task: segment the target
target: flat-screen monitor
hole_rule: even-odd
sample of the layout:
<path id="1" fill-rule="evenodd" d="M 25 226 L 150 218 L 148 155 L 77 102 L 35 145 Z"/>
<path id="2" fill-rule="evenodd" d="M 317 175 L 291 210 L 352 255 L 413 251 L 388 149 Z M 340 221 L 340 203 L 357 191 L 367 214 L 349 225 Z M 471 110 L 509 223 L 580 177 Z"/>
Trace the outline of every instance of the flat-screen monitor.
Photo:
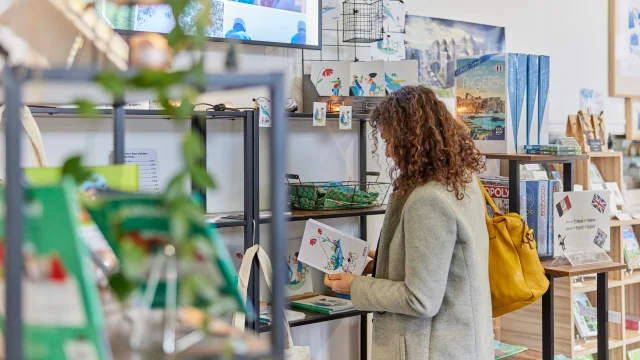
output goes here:
<path id="1" fill-rule="evenodd" d="M 321 48 L 320 31 L 320 0 L 211 0 L 211 25 L 206 30 L 206 36 L 213 41 L 222 41 L 233 39 L 249 44 L 317 49 Z M 106 0 L 96 0 L 96 11 L 113 28 L 121 33 L 146 32 L 169 33 L 176 24 L 170 5 L 145 5 L 117 6 Z M 194 33 L 196 17 L 203 9 L 198 0 L 193 0 L 177 20 L 186 33 Z"/>

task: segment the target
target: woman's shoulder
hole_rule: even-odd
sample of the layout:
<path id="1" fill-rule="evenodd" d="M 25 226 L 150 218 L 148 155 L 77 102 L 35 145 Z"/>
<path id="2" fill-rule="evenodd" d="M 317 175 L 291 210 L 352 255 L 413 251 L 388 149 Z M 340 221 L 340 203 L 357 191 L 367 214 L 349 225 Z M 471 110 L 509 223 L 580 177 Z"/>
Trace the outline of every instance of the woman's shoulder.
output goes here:
<path id="1" fill-rule="evenodd" d="M 471 181 L 467 183 L 464 189 L 464 196 L 461 200 L 456 197 L 455 191 L 446 185 L 435 181 L 432 181 L 417 187 L 409 194 L 406 203 L 407 206 L 414 206 L 418 203 L 423 204 L 437 204 L 440 206 L 446 204 L 454 208 L 465 207 L 472 203 L 472 200 L 482 196 L 477 183 L 477 179 L 474 176 Z"/>

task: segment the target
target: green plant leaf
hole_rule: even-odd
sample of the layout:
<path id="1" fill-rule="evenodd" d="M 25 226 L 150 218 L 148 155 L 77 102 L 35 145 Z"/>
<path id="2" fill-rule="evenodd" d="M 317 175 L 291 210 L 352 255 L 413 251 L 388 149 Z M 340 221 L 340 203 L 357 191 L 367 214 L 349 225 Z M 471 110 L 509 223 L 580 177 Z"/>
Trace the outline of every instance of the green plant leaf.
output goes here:
<path id="1" fill-rule="evenodd" d="M 100 114 L 96 108 L 96 104 L 91 101 L 86 99 L 75 99 L 74 103 L 78 108 L 78 113 L 86 117 L 96 117 Z"/>
<path id="2" fill-rule="evenodd" d="M 81 184 L 91 176 L 91 172 L 82 166 L 82 159 L 81 155 L 76 155 L 67 159 L 64 163 L 62 167 L 62 175 L 63 177 L 67 175 L 72 176 L 77 184 Z"/>
<path id="3" fill-rule="evenodd" d="M 319 85 L 320 81 L 321 83 L 324 78 L 321 78 L 317 81 L 317 85 L 318 83 Z"/>
<path id="4" fill-rule="evenodd" d="M 186 167 L 190 169 L 191 167 L 198 166 L 201 159 L 203 158 L 205 149 L 200 135 L 193 132 L 188 132 L 183 136 L 182 149 L 184 162 Z"/>
<path id="5" fill-rule="evenodd" d="M 189 169 L 192 179 L 193 184 L 202 189 L 209 188 L 215 188 L 215 183 L 213 179 L 206 169 L 196 166 Z"/>
<path id="6" fill-rule="evenodd" d="M 174 176 L 170 181 L 165 190 L 164 195 L 166 202 L 170 203 L 179 197 L 184 195 L 185 191 L 185 184 L 186 178 L 188 174 L 186 171 L 182 171 Z"/>
<path id="7" fill-rule="evenodd" d="M 114 98 L 118 99 L 123 97 L 126 89 L 127 81 L 120 73 L 113 71 L 105 71 L 98 74 L 96 80 L 99 83 L 110 93 L 114 96 Z"/>
<path id="8" fill-rule="evenodd" d="M 172 211 L 170 222 L 170 230 L 172 240 L 176 243 L 184 242 L 187 239 L 189 230 L 189 222 L 187 216 L 176 209 L 176 211 Z"/>
<path id="9" fill-rule="evenodd" d="M 109 284 L 115 295 L 118 300 L 122 302 L 126 301 L 128 297 L 135 289 L 135 285 L 130 279 L 126 278 L 123 274 L 119 272 L 108 277 Z"/>

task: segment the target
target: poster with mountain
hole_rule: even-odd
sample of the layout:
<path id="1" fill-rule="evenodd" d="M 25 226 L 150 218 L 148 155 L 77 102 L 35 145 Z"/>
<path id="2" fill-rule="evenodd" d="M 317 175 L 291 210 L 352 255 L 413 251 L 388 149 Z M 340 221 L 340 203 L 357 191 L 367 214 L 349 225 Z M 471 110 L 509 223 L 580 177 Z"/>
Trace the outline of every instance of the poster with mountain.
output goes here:
<path id="1" fill-rule="evenodd" d="M 440 98 L 454 98 L 454 74 L 457 58 L 505 52 L 505 28 L 501 27 L 446 19 L 407 15 L 405 24 L 406 58 L 418 60 L 419 83 L 433 89 Z"/>

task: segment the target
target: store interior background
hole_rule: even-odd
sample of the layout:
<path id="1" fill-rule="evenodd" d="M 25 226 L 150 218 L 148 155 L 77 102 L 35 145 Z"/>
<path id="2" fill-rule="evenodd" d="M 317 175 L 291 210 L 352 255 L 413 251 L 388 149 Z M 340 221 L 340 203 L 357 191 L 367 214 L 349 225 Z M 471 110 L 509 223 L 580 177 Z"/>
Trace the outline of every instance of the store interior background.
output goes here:
<path id="1" fill-rule="evenodd" d="M 579 110 L 579 89 L 588 88 L 608 94 L 608 0 L 405 0 L 409 14 L 451 19 L 506 27 L 506 51 L 550 55 L 551 62 L 550 133 L 564 134 L 567 116 Z M 304 181 L 355 180 L 357 176 L 357 122 L 352 130 L 338 130 L 337 121 L 327 121 L 327 128 L 313 128 L 310 120 L 290 121 L 288 172 L 300 174 Z M 208 212 L 241 211 L 243 191 L 242 121 L 217 120 L 208 122 L 207 166 L 216 179 L 218 188 L 208 194 Z M 88 165 L 107 165 L 112 147 L 111 119 L 84 120 L 76 118 L 38 117 L 50 166 L 59 166 L 70 154 L 82 152 Z M 126 148 L 154 148 L 158 152 L 162 185 L 166 185 L 168 177 L 180 167 L 179 149 L 180 133 L 188 129 L 189 123 L 177 124 L 168 120 L 127 118 Z M 295 344 L 311 346 L 314 359 L 359 359 L 359 318 L 340 320 L 294 328 L 292 332 Z M 256 46 L 243 46 L 239 55 L 240 71 L 251 72 L 284 71 L 287 75 L 291 96 L 301 101 L 300 78 L 303 69 L 302 50 Z M 208 94 L 199 100 L 213 104 L 230 101 L 237 107 L 253 107 L 252 98 L 266 95 L 266 88 Z M 623 134 L 625 125 L 624 99 L 605 97 L 604 112 L 607 131 L 614 134 Z M 268 128 L 260 130 L 260 201 L 265 207 L 269 199 L 268 169 Z M 226 44 L 210 43 L 207 67 L 209 72 L 221 72 L 223 68 Z M 233 253 L 242 248 L 243 236 L 241 229 L 222 229 L 221 234 Z M 326 222 L 356 236 L 358 231 L 358 220 L 333 219 Z M 368 241 L 376 243 L 383 216 L 371 216 L 368 222 Z M 304 222 L 290 223 L 290 239 L 299 239 L 303 233 Z M 381 158 L 380 163 L 369 158 L 368 169 L 381 171 L 385 180 L 387 164 Z M 323 291 L 322 274 L 316 271 L 313 280 L 315 291 Z M 322 55 L 324 59 L 336 59 L 334 47 L 326 47 Z M 268 225 L 262 225 L 261 242 L 268 249 Z M 23 156 L 25 166 L 32 164 L 25 137 Z M 353 59 L 353 50 L 342 49 L 341 59 Z M 304 58 L 319 58 L 319 52 L 304 50 Z M 369 60 L 366 50 L 358 49 L 358 59 Z M 4 157 L 0 157 L 0 168 L 4 170 Z"/>

